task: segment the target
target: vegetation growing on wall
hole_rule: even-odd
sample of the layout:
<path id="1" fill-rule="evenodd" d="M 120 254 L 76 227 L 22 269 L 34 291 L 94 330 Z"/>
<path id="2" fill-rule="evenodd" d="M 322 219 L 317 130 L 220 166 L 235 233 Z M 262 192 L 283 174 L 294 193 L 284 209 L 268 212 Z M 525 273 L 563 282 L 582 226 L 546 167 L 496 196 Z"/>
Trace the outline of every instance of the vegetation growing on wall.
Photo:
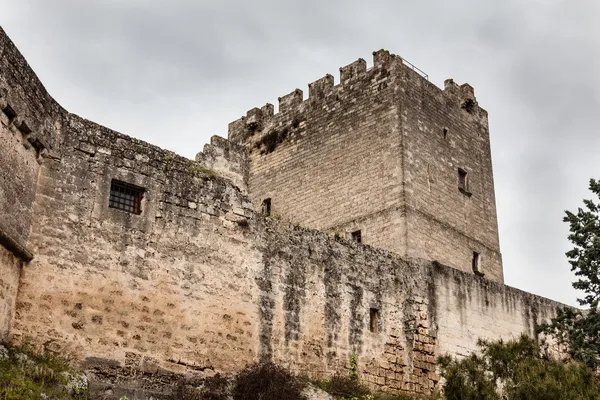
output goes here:
<path id="1" fill-rule="evenodd" d="M 280 131 L 276 130 L 272 130 L 265 134 L 258 143 L 257 143 L 259 147 L 264 145 L 264 149 L 261 152 L 261 154 L 273 152 L 279 144 L 283 142 L 287 138 L 288 132 L 288 128 L 284 128 Z"/>
<path id="2" fill-rule="evenodd" d="M 0 399 L 6 400 L 39 399 L 74 400 L 87 399 L 87 379 L 82 375 L 76 374 L 66 361 L 46 354 L 40 355 L 30 351 L 27 347 L 19 348 L 7 348 L 0 345 Z"/>
<path id="3" fill-rule="evenodd" d="M 534 340 L 523 335 L 519 339 L 506 342 L 500 341 L 495 342 L 479 341 L 480 351 L 460 360 L 449 356 L 442 357 L 438 360 L 444 380 L 443 390 L 447 400 L 549 400 L 553 399 L 588 400 L 600 398 L 600 385 L 596 376 L 586 365 L 572 361 L 566 362 L 550 358 Z"/>

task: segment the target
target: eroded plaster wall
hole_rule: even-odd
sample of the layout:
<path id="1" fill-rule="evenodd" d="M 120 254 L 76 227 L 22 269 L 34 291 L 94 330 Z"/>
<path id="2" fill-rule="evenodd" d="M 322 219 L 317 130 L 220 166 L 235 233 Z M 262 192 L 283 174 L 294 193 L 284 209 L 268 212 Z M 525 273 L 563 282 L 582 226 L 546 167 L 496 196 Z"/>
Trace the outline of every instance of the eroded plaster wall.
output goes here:
<path id="1" fill-rule="evenodd" d="M 430 301 L 434 305 L 436 326 L 438 334 L 438 353 L 464 356 L 477 349 L 476 343 L 479 338 L 491 340 L 516 338 L 523 333 L 536 338 L 535 326 L 555 316 L 556 308 L 566 306 L 551 300 L 504 285 L 436 264 L 432 264 L 433 287 L 430 293 Z"/>

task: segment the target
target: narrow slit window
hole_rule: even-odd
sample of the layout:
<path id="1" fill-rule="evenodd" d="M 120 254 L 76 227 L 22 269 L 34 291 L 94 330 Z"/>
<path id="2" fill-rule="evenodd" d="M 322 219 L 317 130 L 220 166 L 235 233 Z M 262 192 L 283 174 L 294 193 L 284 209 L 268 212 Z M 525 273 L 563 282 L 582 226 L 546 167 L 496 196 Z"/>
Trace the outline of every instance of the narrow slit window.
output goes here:
<path id="1" fill-rule="evenodd" d="M 118 209 L 127 212 L 135 214 L 141 214 L 141 203 L 145 189 L 131 184 L 115 180 L 112 180 L 111 184 L 109 202 L 109 207 Z"/>
<path id="2" fill-rule="evenodd" d="M 266 216 L 270 216 L 271 214 L 271 198 L 267 198 L 263 200 L 262 207 L 262 214 Z"/>
<path id="3" fill-rule="evenodd" d="M 374 308 L 370 308 L 370 322 L 369 324 L 370 332 L 377 333 L 379 332 L 380 317 L 380 313 L 379 309 Z"/>
<path id="4" fill-rule="evenodd" d="M 482 276 L 484 275 L 483 272 L 481 264 L 481 258 L 480 253 L 476 252 L 473 252 L 472 261 L 472 269 L 475 274 Z"/>
<path id="5" fill-rule="evenodd" d="M 443 130 L 443 139 L 447 139 L 448 133 L 448 128 L 444 127 Z"/>
<path id="6" fill-rule="evenodd" d="M 362 243 L 362 237 L 361 230 L 358 230 L 351 233 L 352 240 L 356 241 L 358 243 Z"/>
<path id="7" fill-rule="evenodd" d="M 458 171 L 458 186 L 460 190 L 466 191 L 468 190 L 467 183 L 467 172 L 464 170 L 459 168 Z"/>

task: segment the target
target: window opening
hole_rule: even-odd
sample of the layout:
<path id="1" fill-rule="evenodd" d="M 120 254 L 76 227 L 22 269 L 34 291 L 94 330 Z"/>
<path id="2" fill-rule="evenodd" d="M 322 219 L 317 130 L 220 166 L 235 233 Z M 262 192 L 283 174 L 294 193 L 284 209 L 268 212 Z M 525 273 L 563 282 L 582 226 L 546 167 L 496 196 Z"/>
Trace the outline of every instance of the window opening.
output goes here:
<path id="1" fill-rule="evenodd" d="M 362 237 L 361 230 L 358 230 L 351 233 L 352 240 L 356 241 L 358 243 L 362 243 Z"/>
<path id="2" fill-rule="evenodd" d="M 380 314 L 379 309 L 374 308 L 370 308 L 370 324 L 369 322 L 370 331 L 374 333 L 378 333 L 379 332 L 379 328 Z"/>
<path id="3" fill-rule="evenodd" d="M 109 207 L 118 209 L 127 212 L 135 214 L 141 214 L 141 203 L 145 189 L 131 184 L 115 180 L 112 180 L 111 184 L 109 202 Z"/>
<path id="4" fill-rule="evenodd" d="M 448 132 L 448 128 L 444 127 L 443 130 L 443 139 L 447 139 Z"/>
<path id="5" fill-rule="evenodd" d="M 458 171 L 458 185 L 459 189 L 461 189 L 465 191 L 467 191 L 467 172 L 464 170 L 459 168 Z"/>
<path id="6" fill-rule="evenodd" d="M 473 252 L 472 263 L 472 268 L 474 273 L 478 275 L 483 276 L 484 275 L 482 270 L 481 263 L 481 258 L 480 253 L 476 252 Z"/>
<path id="7" fill-rule="evenodd" d="M 8 105 L 2 110 L 7 117 L 8 117 L 9 121 L 11 121 L 16 118 L 17 115 L 15 111 Z"/>
<path id="8" fill-rule="evenodd" d="M 271 214 L 271 198 L 267 198 L 263 200 L 262 207 L 262 214 L 266 216 L 270 216 Z"/>

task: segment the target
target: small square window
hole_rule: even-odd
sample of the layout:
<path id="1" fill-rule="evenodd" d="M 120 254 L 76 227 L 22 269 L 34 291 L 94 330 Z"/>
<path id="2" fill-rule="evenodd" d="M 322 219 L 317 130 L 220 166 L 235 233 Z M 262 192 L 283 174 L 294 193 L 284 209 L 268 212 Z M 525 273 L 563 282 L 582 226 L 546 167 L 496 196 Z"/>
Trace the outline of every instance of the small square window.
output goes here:
<path id="1" fill-rule="evenodd" d="M 481 258 L 480 253 L 476 252 L 473 252 L 472 261 L 472 269 L 475 274 L 482 276 L 484 275 L 483 270 L 481 264 Z"/>
<path id="2" fill-rule="evenodd" d="M 262 205 L 262 214 L 265 216 L 270 216 L 271 214 L 271 198 L 267 198 L 263 200 Z"/>
<path id="3" fill-rule="evenodd" d="M 352 231 L 351 236 L 352 240 L 356 241 L 358 243 L 362 243 L 362 237 L 361 230 L 358 230 L 353 232 Z"/>
<path id="4" fill-rule="evenodd" d="M 141 203 L 145 189 L 131 184 L 115 180 L 112 180 L 111 184 L 109 202 L 109 207 L 118 209 L 127 212 L 135 214 L 141 214 Z"/>
<path id="5" fill-rule="evenodd" d="M 379 332 L 380 317 L 380 313 L 379 309 L 374 308 L 370 308 L 370 322 L 369 324 L 370 332 L 377 333 Z"/>

